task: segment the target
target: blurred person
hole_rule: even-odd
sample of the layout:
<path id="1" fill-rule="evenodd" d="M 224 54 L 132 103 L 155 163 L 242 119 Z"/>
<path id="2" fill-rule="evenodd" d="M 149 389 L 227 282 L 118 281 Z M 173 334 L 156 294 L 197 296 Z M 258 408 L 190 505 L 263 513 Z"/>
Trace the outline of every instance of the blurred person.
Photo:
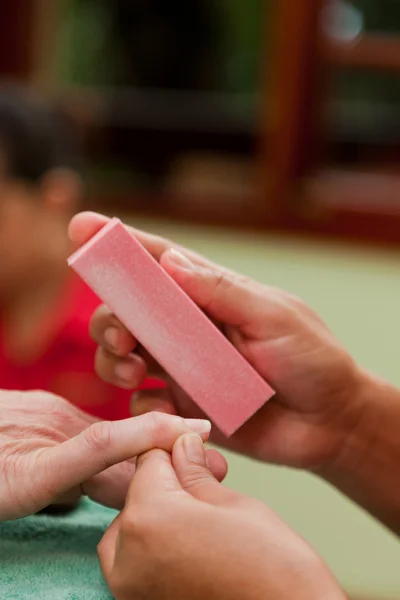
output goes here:
<path id="1" fill-rule="evenodd" d="M 70 252 L 67 230 L 69 220 L 81 206 L 83 191 L 80 156 L 72 128 L 65 119 L 44 102 L 22 89 L 4 87 L 0 92 L 0 389 L 17 390 L 42 389 L 60 395 L 91 414 L 103 419 L 121 419 L 129 416 L 129 401 L 131 393 L 99 381 L 93 370 L 95 345 L 88 337 L 88 325 L 91 314 L 99 304 L 97 297 L 67 267 L 66 260 Z M 121 385 L 133 375 L 128 361 L 121 368 Z M 144 385 L 159 385 L 149 379 Z"/>
<path id="2" fill-rule="evenodd" d="M 189 297 L 216 322 L 237 350 L 276 391 L 276 395 L 229 439 L 214 427 L 210 441 L 261 461 L 307 470 L 330 483 L 400 536 L 400 506 L 399 465 L 400 391 L 362 368 L 340 344 L 314 311 L 299 299 L 281 290 L 263 285 L 210 262 L 199 255 L 162 238 L 130 228 L 131 233 L 138 239 Z M 343 593 L 314 552 L 270 510 L 260 502 L 224 488 L 209 472 L 201 441 L 197 436 L 185 436 L 176 441 L 171 454 L 154 450 L 140 457 L 124 508 L 106 533 L 98 550 L 105 577 L 117 600 L 139 596 L 157 600 L 192 598 L 285 600 L 291 598 L 313 600 L 344 599 Z M 98 344 L 97 371 L 107 381 L 117 383 L 118 364 L 129 356 L 138 343 L 105 307 L 100 307 L 92 320 L 91 333 Z M 142 415 L 154 410 L 194 418 L 205 416 L 185 393 L 151 357 L 138 353 L 141 374 L 148 369 L 166 380 L 168 390 L 137 392 L 132 401 L 132 415 Z M 85 214 L 75 218 L 70 227 L 70 235 L 77 245 L 84 243 L 108 221 L 104 216 Z M 107 331 L 118 328 L 117 345 L 109 345 Z"/>

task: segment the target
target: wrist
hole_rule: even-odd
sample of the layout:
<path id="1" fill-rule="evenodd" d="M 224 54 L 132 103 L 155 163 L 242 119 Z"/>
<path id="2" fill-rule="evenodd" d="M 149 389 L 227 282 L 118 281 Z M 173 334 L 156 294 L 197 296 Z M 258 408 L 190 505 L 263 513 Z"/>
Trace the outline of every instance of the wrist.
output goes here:
<path id="1" fill-rule="evenodd" d="M 340 488 L 341 479 L 351 478 L 363 471 L 368 463 L 371 450 L 375 444 L 383 416 L 384 400 L 388 393 L 389 385 L 366 371 L 360 370 L 358 382 L 353 391 L 353 396 L 350 400 L 352 405 L 348 418 L 344 419 L 344 424 L 340 429 L 340 441 L 335 452 L 323 466 L 318 475 Z"/>
<path id="2" fill-rule="evenodd" d="M 400 474 L 400 391 L 391 385 L 370 374 L 365 374 L 358 399 L 361 409 L 356 423 L 343 442 L 342 449 L 320 475 L 394 531 L 400 534 L 400 488 L 396 484 Z"/>

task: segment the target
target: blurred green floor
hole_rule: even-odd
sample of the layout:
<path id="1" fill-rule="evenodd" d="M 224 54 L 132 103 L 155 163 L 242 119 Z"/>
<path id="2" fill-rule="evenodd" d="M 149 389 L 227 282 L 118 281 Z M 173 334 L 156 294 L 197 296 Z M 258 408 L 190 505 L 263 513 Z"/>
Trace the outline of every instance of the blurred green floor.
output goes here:
<path id="1" fill-rule="evenodd" d="M 346 246 L 291 241 L 266 235 L 234 235 L 228 232 L 178 226 L 140 220 L 135 225 L 166 235 L 198 250 L 218 261 L 264 282 L 282 287 L 300 296 L 316 309 L 339 338 L 363 365 L 400 385 L 398 342 L 400 335 L 399 303 L 400 299 L 400 254 L 350 248 Z M 301 473 L 257 464 L 235 456 L 228 456 L 230 467 L 228 486 L 264 500 L 299 532 L 305 536 L 322 554 L 347 590 L 356 596 L 382 600 L 400 598 L 400 543 L 376 523 L 329 487 L 313 477 Z"/>

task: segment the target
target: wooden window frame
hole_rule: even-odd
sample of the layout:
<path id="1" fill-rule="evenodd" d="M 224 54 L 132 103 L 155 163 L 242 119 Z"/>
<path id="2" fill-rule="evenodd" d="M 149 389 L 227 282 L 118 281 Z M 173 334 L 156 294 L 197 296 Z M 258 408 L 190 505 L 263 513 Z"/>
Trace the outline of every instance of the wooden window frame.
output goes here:
<path id="1" fill-rule="evenodd" d="M 254 228 L 301 234 L 345 238 L 349 240 L 400 245 L 400 176 L 376 173 L 348 173 L 324 168 L 327 141 L 323 117 L 325 102 L 324 91 L 332 69 L 360 68 L 396 72 L 400 70 L 400 39 L 371 35 L 349 46 L 330 43 L 321 36 L 320 19 L 325 0 L 276 0 L 274 34 L 273 76 L 267 92 L 267 72 L 272 61 L 266 57 L 260 74 L 261 88 L 257 137 L 257 183 L 254 196 L 248 198 L 248 210 L 227 208 L 211 198 L 201 208 L 189 198 L 176 204 L 167 196 L 162 199 L 128 192 L 94 199 L 107 207 L 132 208 L 137 212 L 177 219 L 229 226 Z M 0 24 L 0 75 L 6 79 L 18 79 L 46 90 L 49 68 L 46 58 L 50 54 L 56 25 L 49 31 L 48 22 L 57 18 L 57 9 L 62 5 L 54 0 L 3 0 L 3 17 Z M 86 98 L 77 91 L 80 104 L 86 105 L 89 114 L 98 100 L 88 93 Z M 73 105 L 73 92 L 67 99 Z M 46 21 L 39 17 L 46 13 Z"/>

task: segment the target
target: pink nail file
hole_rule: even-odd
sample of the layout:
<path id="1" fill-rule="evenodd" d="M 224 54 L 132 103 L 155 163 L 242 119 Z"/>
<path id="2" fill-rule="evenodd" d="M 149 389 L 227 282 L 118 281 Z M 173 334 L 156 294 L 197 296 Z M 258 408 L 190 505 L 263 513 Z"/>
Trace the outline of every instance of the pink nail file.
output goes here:
<path id="1" fill-rule="evenodd" d="M 181 289 L 139 242 L 129 233 L 118 219 L 112 219 L 107 225 L 69 259 L 69 264 L 113 312 L 133 335 L 164 368 L 225 435 L 230 436 L 239 428 L 274 395 L 273 391 L 189 297 Z"/>

